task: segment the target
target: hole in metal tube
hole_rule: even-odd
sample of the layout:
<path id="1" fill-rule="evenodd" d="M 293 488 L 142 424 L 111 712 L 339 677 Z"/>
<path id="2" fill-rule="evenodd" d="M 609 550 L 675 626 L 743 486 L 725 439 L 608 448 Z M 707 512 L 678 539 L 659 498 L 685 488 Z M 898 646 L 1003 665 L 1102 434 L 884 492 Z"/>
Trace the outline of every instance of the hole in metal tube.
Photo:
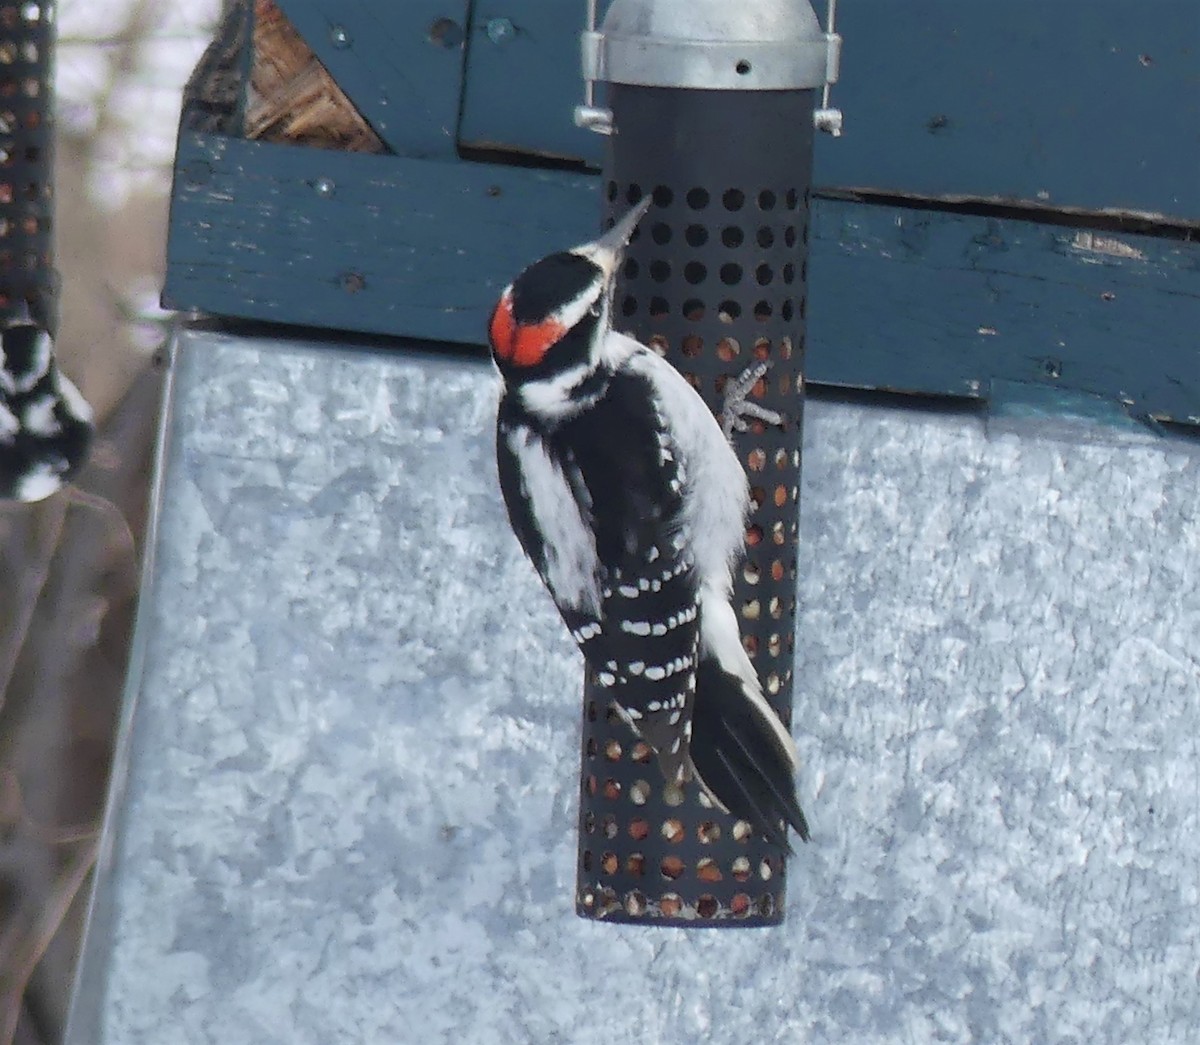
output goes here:
<path id="1" fill-rule="evenodd" d="M 685 239 L 688 245 L 697 248 L 704 246 L 708 240 L 708 231 L 703 225 L 695 224 L 690 224 L 685 231 Z"/>

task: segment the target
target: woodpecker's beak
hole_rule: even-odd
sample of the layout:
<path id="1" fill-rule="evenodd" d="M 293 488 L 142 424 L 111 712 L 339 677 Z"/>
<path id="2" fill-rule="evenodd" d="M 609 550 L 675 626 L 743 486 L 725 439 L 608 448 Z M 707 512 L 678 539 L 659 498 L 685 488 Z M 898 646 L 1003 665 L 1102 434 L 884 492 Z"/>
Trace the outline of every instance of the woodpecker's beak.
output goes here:
<path id="1" fill-rule="evenodd" d="M 608 279 L 612 278 L 616 271 L 623 251 L 641 219 L 652 204 L 652 197 L 646 196 L 627 212 L 625 216 L 601 237 L 578 252 L 585 253 L 603 269 Z"/>

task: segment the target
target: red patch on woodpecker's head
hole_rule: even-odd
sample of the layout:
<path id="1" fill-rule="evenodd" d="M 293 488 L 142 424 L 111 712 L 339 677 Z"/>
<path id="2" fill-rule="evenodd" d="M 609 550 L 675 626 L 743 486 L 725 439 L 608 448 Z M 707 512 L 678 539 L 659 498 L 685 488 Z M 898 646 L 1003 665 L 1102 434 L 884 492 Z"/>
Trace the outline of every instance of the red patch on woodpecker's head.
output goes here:
<path id="1" fill-rule="evenodd" d="M 492 315 L 489 326 L 489 336 L 493 352 L 501 360 L 520 367 L 533 367 L 541 362 L 550 348 L 566 334 L 566 328 L 556 319 L 552 317 L 535 324 L 520 324 L 513 317 L 511 297 L 506 293 L 498 303 Z"/>

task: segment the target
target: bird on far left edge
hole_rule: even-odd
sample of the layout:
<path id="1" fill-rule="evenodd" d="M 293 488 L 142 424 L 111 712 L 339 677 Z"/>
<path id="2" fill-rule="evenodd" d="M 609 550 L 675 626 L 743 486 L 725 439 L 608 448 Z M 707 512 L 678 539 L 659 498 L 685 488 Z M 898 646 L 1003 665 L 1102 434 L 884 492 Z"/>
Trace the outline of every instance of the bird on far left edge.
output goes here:
<path id="1" fill-rule="evenodd" d="M 28 502 L 39 501 L 61 489 L 85 462 L 93 433 L 93 411 L 76 387 L 58 368 L 51 333 L 31 315 L 28 305 L 21 300 L 0 328 L 0 499 Z"/>

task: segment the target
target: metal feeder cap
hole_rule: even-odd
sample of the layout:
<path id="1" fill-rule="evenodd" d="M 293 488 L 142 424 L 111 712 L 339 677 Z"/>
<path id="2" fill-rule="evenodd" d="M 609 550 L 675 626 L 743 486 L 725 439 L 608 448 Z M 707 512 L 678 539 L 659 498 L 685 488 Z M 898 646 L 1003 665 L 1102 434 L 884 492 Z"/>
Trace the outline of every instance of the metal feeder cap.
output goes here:
<path id="1" fill-rule="evenodd" d="M 648 86 L 728 90 L 802 90 L 819 88 L 836 81 L 841 37 L 823 31 L 809 0 L 613 0 L 600 29 L 583 33 L 583 67 L 588 80 Z"/>

